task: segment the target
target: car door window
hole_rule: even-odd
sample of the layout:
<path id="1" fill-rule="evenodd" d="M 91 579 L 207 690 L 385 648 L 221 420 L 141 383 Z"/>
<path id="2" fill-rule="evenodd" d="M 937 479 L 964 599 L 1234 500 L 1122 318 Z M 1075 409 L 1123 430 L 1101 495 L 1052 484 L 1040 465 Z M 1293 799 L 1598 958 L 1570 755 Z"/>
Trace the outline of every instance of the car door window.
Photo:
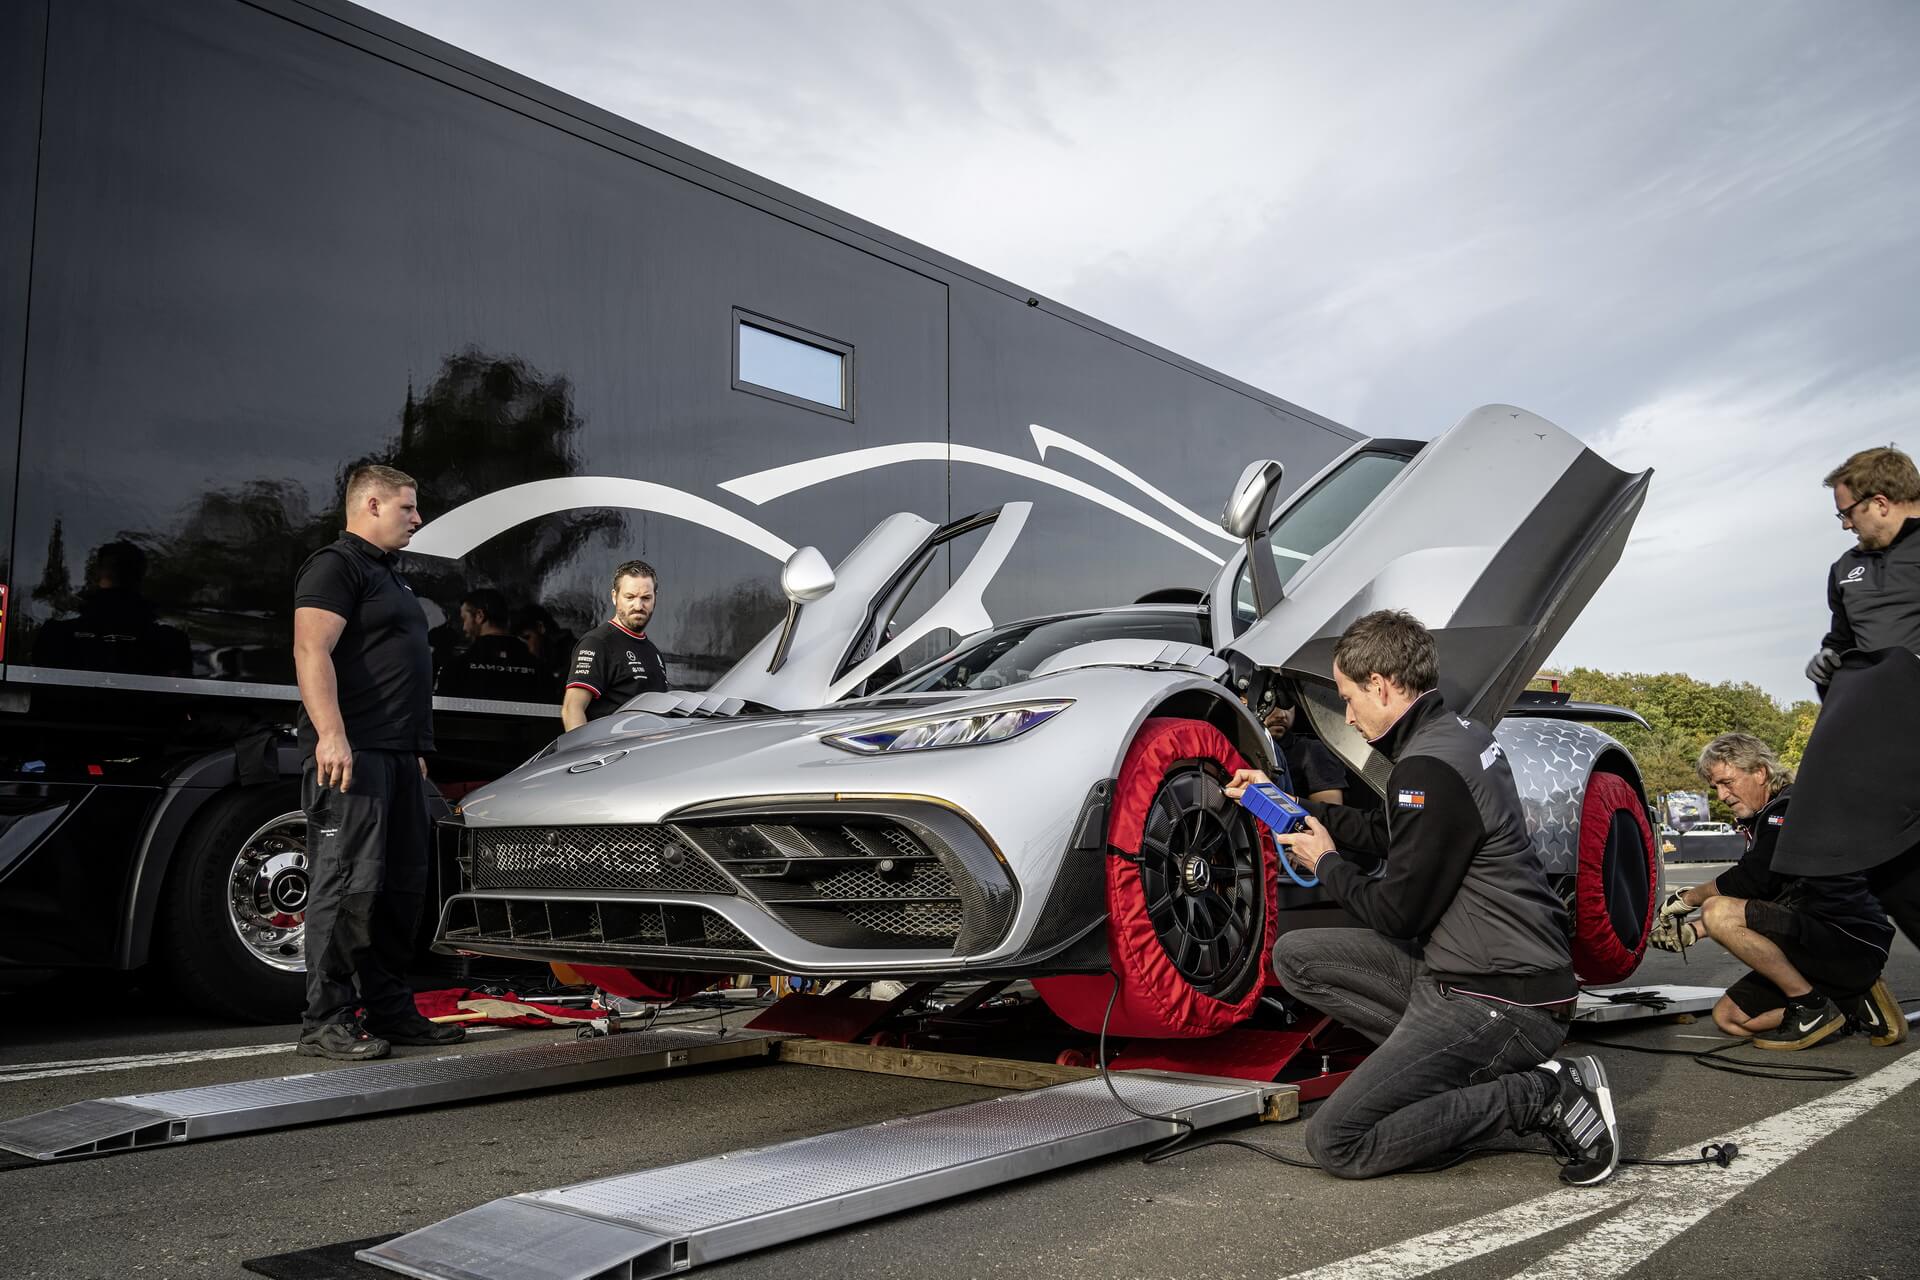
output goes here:
<path id="1" fill-rule="evenodd" d="M 1364 451 L 1354 455 L 1280 514 L 1270 530 L 1273 553 L 1283 586 L 1290 581 L 1302 566 L 1348 528 L 1411 459 L 1398 453 Z M 1243 565 L 1234 584 L 1234 622 L 1237 635 L 1258 619 L 1249 566 Z"/>

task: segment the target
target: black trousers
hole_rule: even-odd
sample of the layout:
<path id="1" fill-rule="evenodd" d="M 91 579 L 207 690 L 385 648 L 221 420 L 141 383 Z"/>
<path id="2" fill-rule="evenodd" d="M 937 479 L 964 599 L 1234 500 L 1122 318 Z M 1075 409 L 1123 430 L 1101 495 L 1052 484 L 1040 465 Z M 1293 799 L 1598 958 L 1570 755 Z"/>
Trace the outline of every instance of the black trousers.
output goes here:
<path id="1" fill-rule="evenodd" d="M 362 1007 L 372 1023 L 392 1022 L 414 1010 L 413 994 L 405 979 L 428 882 L 431 829 L 424 780 L 413 752 L 355 750 L 348 791 L 318 785 L 314 759 L 305 760 L 301 795 L 306 816 L 311 895 L 305 921 L 308 1002 L 303 1020 L 308 1031 L 329 1023 L 351 1022 Z"/>
<path id="2" fill-rule="evenodd" d="M 1544 1074 L 1531 1069 L 1551 1057 L 1563 1043 L 1568 1025 L 1546 1010 L 1498 1003 L 1452 991 L 1438 984 L 1406 943 L 1392 941 L 1366 929 L 1312 927 L 1281 935 L 1272 953 L 1274 971 L 1290 994 L 1372 1039 L 1378 1046 L 1307 1122 L 1307 1149 L 1323 1170 L 1343 1178 L 1367 1178 L 1427 1163 L 1443 1155 L 1533 1130 L 1553 1096 L 1554 1086 Z"/>

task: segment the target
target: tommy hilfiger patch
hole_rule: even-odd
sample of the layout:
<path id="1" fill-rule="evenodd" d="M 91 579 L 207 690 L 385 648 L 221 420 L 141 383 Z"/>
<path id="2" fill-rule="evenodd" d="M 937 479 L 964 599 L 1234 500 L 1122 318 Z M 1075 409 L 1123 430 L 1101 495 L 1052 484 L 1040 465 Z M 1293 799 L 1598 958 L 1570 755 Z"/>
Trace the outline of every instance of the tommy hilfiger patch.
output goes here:
<path id="1" fill-rule="evenodd" d="M 1412 790 L 1402 789 L 1397 792 L 1397 806 L 1404 809 L 1424 809 L 1426 801 L 1424 790 Z"/>
<path id="2" fill-rule="evenodd" d="M 1776 814 L 1768 817 L 1767 821 L 1769 825 L 1777 827 L 1783 827 L 1785 819 L 1783 814 Z"/>

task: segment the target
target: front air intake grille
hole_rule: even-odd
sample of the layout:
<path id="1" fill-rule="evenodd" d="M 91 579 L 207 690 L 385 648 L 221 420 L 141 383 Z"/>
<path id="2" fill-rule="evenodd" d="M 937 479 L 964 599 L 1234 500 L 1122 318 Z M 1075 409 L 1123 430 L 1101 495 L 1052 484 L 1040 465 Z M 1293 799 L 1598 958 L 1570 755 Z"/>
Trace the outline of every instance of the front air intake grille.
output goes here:
<path id="1" fill-rule="evenodd" d="M 469 828 L 472 886 L 479 890 L 518 889 L 619 890 L 733 894 L 737 889 L 703 852 L 687 844 L 669 826 L 638 824 L 566 827 L 515 827 Z"/>
<path id="2" fill-rule="evenodd" d="M 968 825 L 943 812 L 941 831 L 925 823 L 876 814 L 795 815 L 761 821 L 683 822 L 678 828 L 796 934 L 820 945 L 854 948 L 959 949 L 972 909 L 984 933 L 1003 931 L 1012 896 L 1003 889 L 992 897 L 971 875 L 968 858 L 953 846 L 958 839 L 1005 884 L 1004 877 Z"/>
<path id="3" fill-rule="evenodd" d="M 553 953 L 562 957 L 644 961 L 660 954 L 708 951 L 765 958 L 763 953 L 744 932 L 715 912 L 689 904 L 665 904 L 579 898 L 501 897 L 481 895 L 460 895 L 448 901 L 443 913 L 437 943 L 450 949 L 480 951 L 498 947 L 506 954 Z"/>

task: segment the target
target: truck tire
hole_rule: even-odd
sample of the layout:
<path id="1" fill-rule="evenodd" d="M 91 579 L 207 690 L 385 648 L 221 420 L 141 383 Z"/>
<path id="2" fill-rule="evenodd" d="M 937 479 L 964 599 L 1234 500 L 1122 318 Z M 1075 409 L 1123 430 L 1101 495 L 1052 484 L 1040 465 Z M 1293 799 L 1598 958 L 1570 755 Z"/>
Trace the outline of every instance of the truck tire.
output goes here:
<path id="1" fill-rule="evenodd" d="M 176 851 L 161 906 L 159 956 L 179 994 L 210 1013 L 247 1022 L 284 1023 L 298 1020 L 305 1001 L 304 918 L 308 889 L 306 869 L 306 825 L 297 782 L 288 781 L 230 791 L 207 803 Z"/>

